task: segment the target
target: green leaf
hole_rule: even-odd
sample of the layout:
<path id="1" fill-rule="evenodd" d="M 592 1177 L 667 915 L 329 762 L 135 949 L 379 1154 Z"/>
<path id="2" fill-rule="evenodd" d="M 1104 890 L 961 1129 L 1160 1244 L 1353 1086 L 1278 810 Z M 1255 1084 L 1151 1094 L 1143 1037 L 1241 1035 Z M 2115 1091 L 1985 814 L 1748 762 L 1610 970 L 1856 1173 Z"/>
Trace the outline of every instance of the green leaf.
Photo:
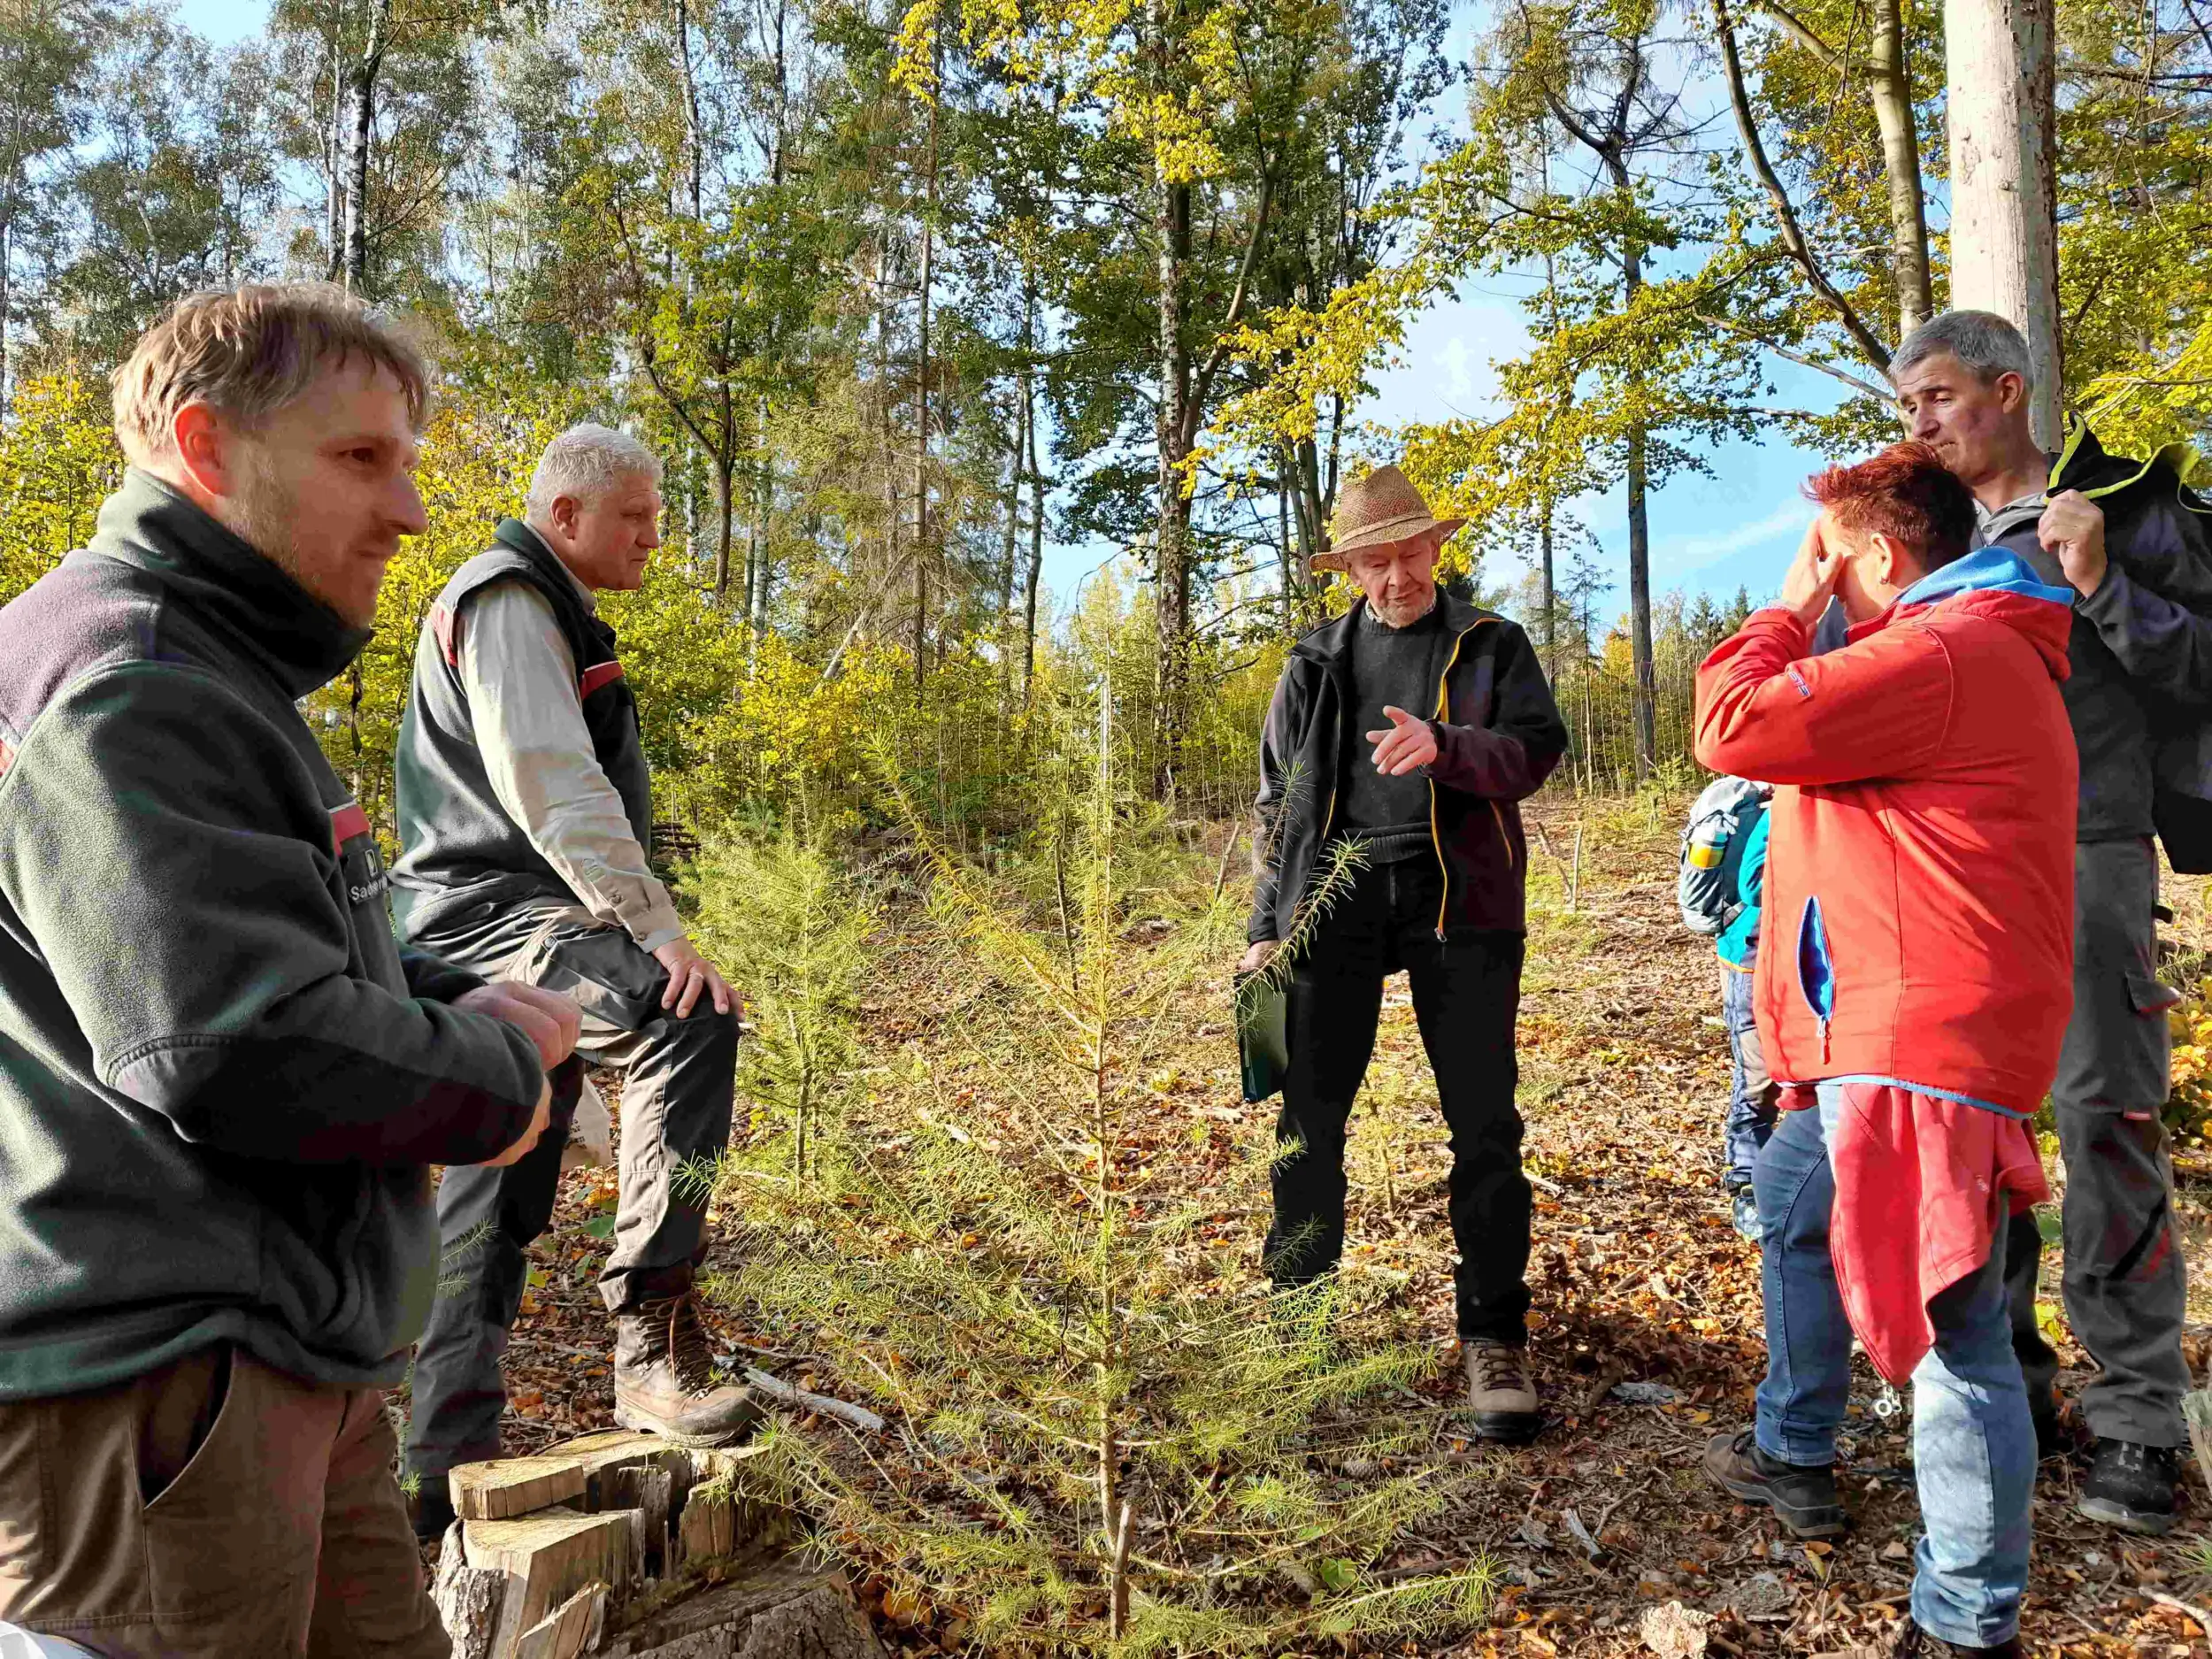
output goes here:
<path id="1" fill-rule="evenodd" d="M 1325 1558 L 1317 1564 L 1316 1576 L 1331 1593 L 1341 1593 L 1352 1587 L 1357 1581 L 1358 1574 L 1356 1563 L 1339 1558 Z"/>
<path id="2" fill-rule="evenodd" d="M 610 1240 L 613 1237 L 616 1228 L 616 1217 L 611 1214 L 592 1217 L 582 1224 L 582 1231 L 593 1238 L 603 1240 Z"/>

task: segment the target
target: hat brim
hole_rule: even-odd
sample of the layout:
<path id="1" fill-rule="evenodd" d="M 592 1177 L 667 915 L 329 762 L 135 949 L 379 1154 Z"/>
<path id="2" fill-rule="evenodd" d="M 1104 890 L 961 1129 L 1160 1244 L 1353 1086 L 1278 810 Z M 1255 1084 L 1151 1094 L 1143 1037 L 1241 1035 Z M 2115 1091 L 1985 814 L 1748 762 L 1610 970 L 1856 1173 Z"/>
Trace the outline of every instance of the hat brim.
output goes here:
<path id="1" fill-rule="evenodd" d="M 1309 573 L 1346 572 L 1348 569 L 1344 557 L 1350 553 L 1432 537 L 1439 546 L 1468 522 L 1463 518 L 1435 519 L 1424 514 L 1363 527 L 1349 539 L 1309 558 Z"/>

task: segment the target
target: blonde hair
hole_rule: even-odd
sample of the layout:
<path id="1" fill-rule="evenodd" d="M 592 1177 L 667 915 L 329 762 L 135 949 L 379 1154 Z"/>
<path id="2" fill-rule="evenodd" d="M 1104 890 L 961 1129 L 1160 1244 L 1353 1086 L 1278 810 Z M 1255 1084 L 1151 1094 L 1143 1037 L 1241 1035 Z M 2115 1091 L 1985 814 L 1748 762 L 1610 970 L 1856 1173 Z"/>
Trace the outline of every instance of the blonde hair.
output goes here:
<path id="1" fill-rule="evenodd" d="M 341 369 L 357 357 L 396 377 L 406 395 L 411 425 L 419 431 L 427 411 L 430 370 L 423 353 L 398 326 L 332 284 L 254 285 L 190 295 L 175 301 L 143 335 L 111 378 L 114 426 L 127 458 L 140 464 L 169 452 L 175 415 L 190 403 L 205 403 L 249 429 L 256 429 L 306 391 L 321 373 Z"/>

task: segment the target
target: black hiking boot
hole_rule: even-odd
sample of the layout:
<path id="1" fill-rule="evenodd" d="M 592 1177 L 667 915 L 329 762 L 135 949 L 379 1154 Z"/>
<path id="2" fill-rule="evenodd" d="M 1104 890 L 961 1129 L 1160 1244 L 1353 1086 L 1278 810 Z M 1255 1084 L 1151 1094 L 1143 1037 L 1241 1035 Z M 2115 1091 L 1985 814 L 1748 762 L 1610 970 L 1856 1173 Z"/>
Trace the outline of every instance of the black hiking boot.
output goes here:
<path id="1" fill-rule="evenodd" d="M 419 1484 L 407 1501 L 411 1522 L 419 1544 L 440 1541 L 456 1519 L 447 1474 L 442 1471 L 419 1476 Z"/>
<path id="2" fill-rule="evenodd" d="M 1818 1539 L 1839 1535 L 1847 1530 L 1847 1520 L 1835 1482 L 1832 1466 L 1799 1466 L 1772 1460 L 1757 1448 L 1753 1429 L 1717 1434 L 1708 1444 L 1702 1463 L 1708 1476 L 1740 1502 L 1769 1506 L 1784 1526 L 1796 1537 Z"/>
<path id="3" fill-rule="evenodd" d="M 2177 1450 L 2114 1440 L 2101 1440 L 2097 1444 L 2077 1508 L 2083 1516 L 2133 1533 L 2162 1536 L 2175 1525 L 2180 1457 Z"/>
<path id="4" fill-rule="evenodd" d="M 2039 1463 L 2070 1457 L 2082 1450 L 2086 1438 L 2079 1418 L 2054 1386 L 2042 1399 L 2030 1398 L 2031 1415 L 2036 1435 Z"/>
<path id="5" fill-rule="evenodd" d="M 706 1448 L 727 1446 L 741 1439 L 756 1425 L 764 1413 L 757 1396 L 741 1386 L 716 1383 L 705 1335 L 692 1296 L 687 1294 L 646 1302 L 634 1310 L 617 1315 L 614 1422 L 622 1428 L 657 1434 L 679 1445 Z"/>
<path id="6" fill-rule="evenodd" d="M 1994 1646 L 1970 1646 L 1953 1643 L 1930 1634 L 1907 1617 L 1885 1647 L 1863 1651 L 1884 1659 L 1965 1659 L 1969 1656 L 1986 1656 L 1990 1659 L 2024 1659 L 2025 1651 L 2016 1634 Z"/>

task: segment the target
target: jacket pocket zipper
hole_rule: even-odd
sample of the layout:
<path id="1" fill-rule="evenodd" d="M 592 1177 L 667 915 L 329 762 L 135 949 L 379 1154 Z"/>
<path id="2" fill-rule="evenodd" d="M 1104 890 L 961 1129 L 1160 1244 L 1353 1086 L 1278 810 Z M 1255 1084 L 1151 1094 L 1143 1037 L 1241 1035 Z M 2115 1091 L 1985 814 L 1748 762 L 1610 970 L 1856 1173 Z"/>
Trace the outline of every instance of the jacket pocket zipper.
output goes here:
<path id="1" fill-rule="evenodd" d="M 1824 1065 L 1830 1059 L 1830 1033 L 1834 1004 L 1835 977 L 1832 953 L 1827 941 L 1817 895 L 1808 895 L 1801 917 L 1797 944 L 1797 977 L 1801 997 L 1817 1022 L 1821 1045 L 1821 1063 Z"/>
<path id="2" fill-rule="evenodd" d="M 1432 843 L 1439 865 L 1441 891 L 1434 934 L 1440 942 L 1445 941 L 1449 891 L 1449 871 L 1441 845 L 1438 819 L 1437 786 L 1432 774 L 1430 778 Z M 1452 651 L 1440 677 L 1434 719 L 1443 721 L 1448 714 L 1448 677 L 1455 664 L 1465 637 L 1487 618 L 1479 618 L 1454 637 Z M 1509 867 L 1510 864 L 1509 841 L 1508 842 Z M 1502 833 L 1502 817 L 1499 823 Z"/>

